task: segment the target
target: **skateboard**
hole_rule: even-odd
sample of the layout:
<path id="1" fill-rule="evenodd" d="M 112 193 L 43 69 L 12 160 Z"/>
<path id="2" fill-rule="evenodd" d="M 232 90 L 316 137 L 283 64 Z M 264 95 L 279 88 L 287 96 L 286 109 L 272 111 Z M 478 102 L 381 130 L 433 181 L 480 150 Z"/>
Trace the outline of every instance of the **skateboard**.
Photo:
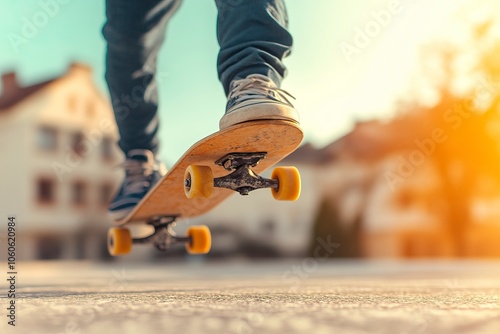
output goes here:
<path id="1" fill-rule="evenodd" d="M 109 253 L 114 256 L 128 254 L 134 244 L 152 243 L 158 250 L 165 251 L 174 243 L 184 243 L 189 254 L 207 254 L 211 247 L 211 235 L 207 226 L 191 226 L 183 236 L 177 235 L 172 229 L 177 219 L 197 216 L 209 211 L 235 192 L 245 195 L 254 190 L 269 187 L 274 198 L 278 200 L 296 200 L 300 194 L 300 176 L 296 167 L 275 167 L 270 178 L 265 178 L 258 175 L 290 154 L 299 146 L 303 138 L 303 132 L 296 123 L 279 120 L 260 120 L 238 124 L 205 137 L 190 147 L 186 152 L 125 218 L 116 222 L 116 226 L 109 229 L 107 241 Z M 149 235 L 141 237 L 132 237 L 129 226 L 144 224 L 154 227 L 154 231 Z"/>

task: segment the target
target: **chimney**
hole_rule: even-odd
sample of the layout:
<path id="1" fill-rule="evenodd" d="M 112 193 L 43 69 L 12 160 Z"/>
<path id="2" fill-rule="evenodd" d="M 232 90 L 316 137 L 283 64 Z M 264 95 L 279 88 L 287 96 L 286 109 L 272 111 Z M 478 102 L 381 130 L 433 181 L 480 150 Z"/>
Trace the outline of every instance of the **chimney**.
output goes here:
<path id="1" fill-rule="evenodd" d="M 12 94 L 19 89 L 15 72 L 10 72 L 2 75 L 1 80 L 2 78 L 2 93 L 0 96 L 4 96 L 2 97 L 8 96 Z"/>
<path id="2" fill-rule="evenodd" d="M 80 71 L 89 75 L 91 74 L 92 70 L 90 66 L 80 63 L 76 62 L 72 62 L 68 67 L 68 72 L 71 72 Z"/>

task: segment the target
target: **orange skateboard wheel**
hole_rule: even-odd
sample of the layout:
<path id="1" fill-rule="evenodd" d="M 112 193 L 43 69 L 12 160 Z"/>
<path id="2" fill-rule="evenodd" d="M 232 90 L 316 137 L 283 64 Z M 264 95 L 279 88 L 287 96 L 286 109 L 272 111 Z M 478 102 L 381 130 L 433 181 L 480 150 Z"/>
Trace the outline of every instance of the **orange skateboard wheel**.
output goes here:
<path id="1" fill-rule="evenodd" d="M 212 196 L 214 185 L 214 179 L 212 171 L 210 167 L 206 166 L 190 165 L 186 170 L 184 176 L 184 187 L 185 193 L 188 198 L 208 198 Z"/>
<path id="2" fill-rule="evenodd" d="M 191 226 L 187 231 L 187 236 L 191 238 L 191 241 L 188 243 L 186 243 L 186 250 L 191 254 L 206 254 L 210 251 L 211 247 L 211 235 L 210 231 L 208 227 L 204 225 L 198 226 Z"/>
<path id="3" fill-rule="evenodd" d="M 129 230 L 125 228 L 109 228 L 108 233 L 107 244 L 109 253 L 113 256 L 124 255 L 130 253 L 132 246 L 133 241 Z"/>
<path id="4" fill-rule="evenodd" d="M 272 193 L 274 198 L 277 200 L 295 201 L 299 198 L 301 190 L 301 184 L 300 173 L 296 167 L 290 167 L 276 167 L 272 173 L 271 178 L 278 181 L 278 190 L 271 188 Z"/>

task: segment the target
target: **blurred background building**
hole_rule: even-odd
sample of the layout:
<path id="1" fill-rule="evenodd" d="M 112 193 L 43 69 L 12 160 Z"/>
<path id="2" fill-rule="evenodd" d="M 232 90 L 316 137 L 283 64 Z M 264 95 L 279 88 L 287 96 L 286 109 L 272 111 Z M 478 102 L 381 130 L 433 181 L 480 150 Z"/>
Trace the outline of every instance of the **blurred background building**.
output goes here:
<path id="1" fill-rule="evenodd" d="M 0 151 L 2 155 L 0 212 L 17 216 L 17 240 L 19 259 L 76 258 L 103 258 L 107 251 L 103 242 L 108 224 L 105 209 L 120 176 L 113 167 L 119 162 L 120 156 L 116 148 L 117 131 L 109 104 L 92 83 L 91 68 L 81 64 L 72 64 L 64 75 L 24 88 L 18 83 L 15 72 L 5 73 L 2 77 L 2 94 L 0 98 Z M 2 224 L 3 233 L 6 226 Z"/>

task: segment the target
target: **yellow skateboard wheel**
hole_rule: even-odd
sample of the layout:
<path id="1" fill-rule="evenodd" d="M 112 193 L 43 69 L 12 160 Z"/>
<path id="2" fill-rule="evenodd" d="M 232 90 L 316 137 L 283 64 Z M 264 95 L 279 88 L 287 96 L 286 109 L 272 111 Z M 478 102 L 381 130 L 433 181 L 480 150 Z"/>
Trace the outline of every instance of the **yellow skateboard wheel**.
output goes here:
<path id="1" fill-rule="evenodd" d="M 132 238 L 129 230 L 125 228 L 109 228 L 108 233 L 107 244 L 109 253 L 113 256 L 124 255 L 130 253 L 132 246 Z"/>
<path id="2" fill-rule="evenodd" d="M 278 181 L 278 190 L 271 188 L 273 196 L 276 200 L 281 200 L 294 201 L 298 199 L 300 195 L 301 189 L 301 181 L 299 171 L 294 167 L 278 167 L 273 170 L 271 178 Z"/>
<path id="3" fill-rule="evenodd" d="M 208 227 L 204 225 L 198 226 L 193 226 L 188 229 L 187 234 L 191 239 L 190 243 L 186 243 L 186 249 L 188 253 L 193 254 L 206 254 L 210 251 L 211 247 L 211 235 L 210 231 Z"/>
<path id="4" fill-rule="evenodd" d="M 186 170 L 184 176 L 184 187 L 185 193 L 188 198 L 208 198 L 212 195 L 214 186 L 214 180 L 212 171 L 210 167 L 206 166 L 190 165 Z"/>

